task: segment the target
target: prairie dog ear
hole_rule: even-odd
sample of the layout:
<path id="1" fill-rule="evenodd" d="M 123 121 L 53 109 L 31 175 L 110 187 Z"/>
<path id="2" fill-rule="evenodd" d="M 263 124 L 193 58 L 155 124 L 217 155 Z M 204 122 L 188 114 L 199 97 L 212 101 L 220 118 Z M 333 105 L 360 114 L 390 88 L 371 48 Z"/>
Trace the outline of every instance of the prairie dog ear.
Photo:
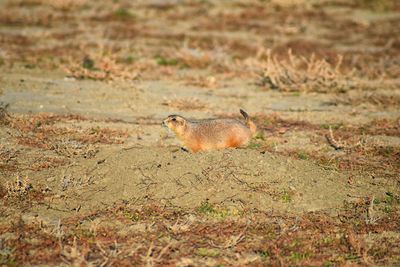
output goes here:
<path id="1" fill-rule="evenodd" d="M 186 126 L 187 122 L 185 121 L 187 120 L 182 117 L 177 117 L 173 119 L 174 122 L 181 126 Z"/>

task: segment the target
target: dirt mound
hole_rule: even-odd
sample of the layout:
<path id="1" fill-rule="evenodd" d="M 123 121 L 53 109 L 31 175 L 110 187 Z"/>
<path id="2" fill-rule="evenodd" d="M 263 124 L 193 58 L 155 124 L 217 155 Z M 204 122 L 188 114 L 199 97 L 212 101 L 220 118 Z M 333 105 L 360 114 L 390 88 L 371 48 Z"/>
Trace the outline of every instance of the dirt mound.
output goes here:
<path id="1" fill-rule="evenodd" d="M 229 150 L 194 154 L 170 148 L 158 148 L 138 147 L 100 154 L 95 159 L 76 164 L 53 173 L 52 177 L 60 177 L 53 181 L 51 186 L 58 191 L 47 212 L 60 211 L 67 216 L 72 210 L 89 211 L 96 207 L 107 206 L 117 201 L 124 200 L 140 204 L 150 201 L 154 201 L 181 208 L 189 208 L 198 207 L 206 203 L 223 206 L 235 210 L 249 210 L 291 212 L 298 213 L 323 210 L 334 213 L 347 201 L 364 196 L 384 194 L 385 189 L 372 186 L 368 177 L 361 179 L 353 178 L 357 185 L 348 185 L 348 175 L 332 170 L 328 170 L 304 160 L 296 160 L 248 149 Z M 57 212 L 56 216 L 63 216 Z"/>

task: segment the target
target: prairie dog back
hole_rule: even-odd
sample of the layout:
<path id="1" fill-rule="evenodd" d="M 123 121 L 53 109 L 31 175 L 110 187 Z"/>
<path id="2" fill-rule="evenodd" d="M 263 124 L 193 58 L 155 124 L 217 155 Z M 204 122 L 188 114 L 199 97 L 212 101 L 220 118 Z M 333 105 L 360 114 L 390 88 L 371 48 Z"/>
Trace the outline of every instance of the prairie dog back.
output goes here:
<path id="1" fill-rule="evenodd" d="M 234 119 L 210 119 L 195 121 L 190 121 L 179 115 L 171 115 L 163 121 L 163 124 L 175 132 L 178 138 L 183 141 L 186 146 L 194 152 L 201 151 L 207 151 L 215 149 L 220 149 L 232 147 L 238 147 L 246 145 L 250 140 L 255 132 L 256 128 L 255 124 L 250 120 L 247 114 L 242 109 L 241 112 L 245 119 L 245 123 Z"/>
<path id="2" fill-rule="evenodd" d="M 252 137 L 248 127 L 239 121 L 230 119 L 217 119 L 213 120 L 207 120 L 198 122 L 193 124 L 192 138 L 199 141 L 200 145 L 200 150 L 210 150 L 214 148 L 218 149 L 228 147 L 238 147 L 246 144 Z"/>

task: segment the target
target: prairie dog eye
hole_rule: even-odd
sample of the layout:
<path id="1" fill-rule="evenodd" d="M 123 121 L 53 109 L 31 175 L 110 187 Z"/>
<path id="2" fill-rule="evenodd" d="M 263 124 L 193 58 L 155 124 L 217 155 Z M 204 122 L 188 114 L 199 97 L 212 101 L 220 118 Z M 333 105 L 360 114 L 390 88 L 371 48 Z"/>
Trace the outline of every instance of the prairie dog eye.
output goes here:
<path id="1" fill-rule="evenodd" d="M 172 118 L 172 121 L 176 121 L 176 118 Z"/>

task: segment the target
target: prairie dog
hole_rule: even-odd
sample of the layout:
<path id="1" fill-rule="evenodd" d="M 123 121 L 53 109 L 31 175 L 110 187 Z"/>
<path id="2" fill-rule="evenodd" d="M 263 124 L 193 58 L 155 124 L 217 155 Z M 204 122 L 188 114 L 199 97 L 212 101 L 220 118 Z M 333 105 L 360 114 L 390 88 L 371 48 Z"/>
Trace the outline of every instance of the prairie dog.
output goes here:
<path id="1" fill-rule="evenodd" d="M 214 150 L 215 149 L 220 149 L 232 147 L 238 147 L 246 145 L 248 143 L 255 133 L 257 128 L 253 121 L 251 121 L 246 111 L 240 110 L 240 112 L 246 121 L 244 122 L 234 119 L 208 119 L 196 121 L 190 121 L 183 117 L 178 115 L 170 115 L 163 121 L 162 125 L 167 127 L 172 130 L 181 141 L 193 152 Z"/>

